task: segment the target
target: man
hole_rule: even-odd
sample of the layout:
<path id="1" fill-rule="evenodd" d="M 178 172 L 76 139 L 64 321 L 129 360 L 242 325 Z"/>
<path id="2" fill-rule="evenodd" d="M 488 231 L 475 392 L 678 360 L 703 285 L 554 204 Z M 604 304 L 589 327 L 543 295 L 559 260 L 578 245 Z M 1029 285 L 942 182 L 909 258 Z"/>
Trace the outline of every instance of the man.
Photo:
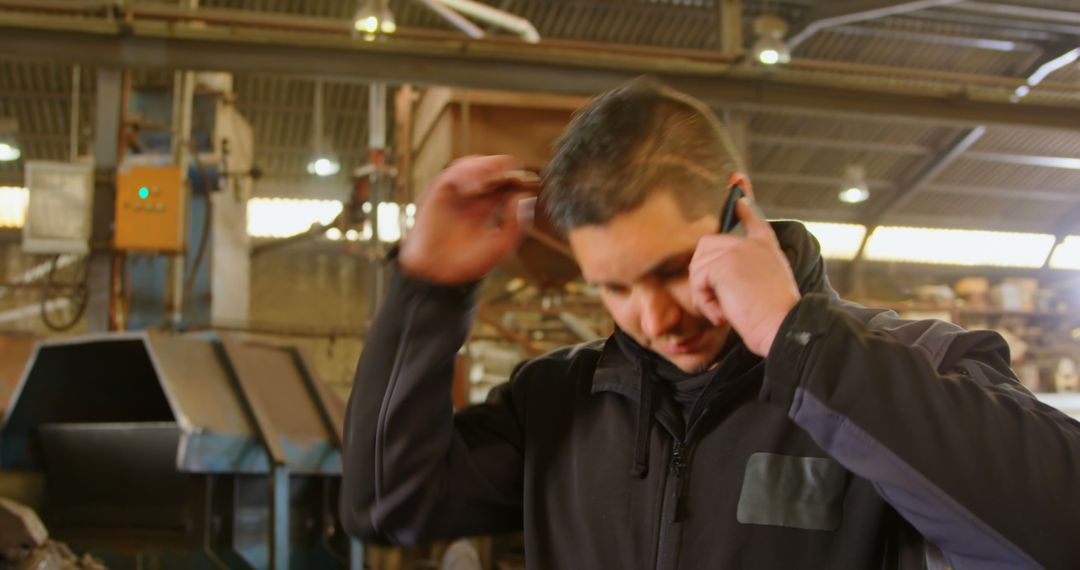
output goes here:
<path id="1" fill-rule="evenodd" d="M 746 199 L 736 209 L 746 235 L 718 234 L 719 213 L 732 186 L 750 187 L 716 118 L 700 103 L 647 80 L 638 80 L 589 102 L 574 118 L 547 169 L 542 203 L 568 239 L 583 272 L 619 326 L 612 338 L 563 349 L 525 363 L 483 403 L 452 414 L 450 392 L 454 357 L 470 329 L 474 284 L 511 253 L 521 234 L 520 207 L 536 190 L 511 157 L 466 158 L 450 166 L 423 196 L 416 225 L 394 262 L 394 283 L 370 331 L 357 374 L 346 428 L 342 513 L 347 530 L 356 536 L 405 544 L 467 535 L 525 530 L 527 564 L 533 569 L 738 568 L 764 569 L 919 568 L 946 566 L 942 556 L 956 568 L 1076 568 L 1080 557 L 1080 424 L 1037 401 L 1014 380 L 1005 343 L 993 332 L 966 332 L 942 321 L 901 321 L 895 314 L 842 302 L 828 284 L 816 242 L 798 222 L 766 222 Z"/>

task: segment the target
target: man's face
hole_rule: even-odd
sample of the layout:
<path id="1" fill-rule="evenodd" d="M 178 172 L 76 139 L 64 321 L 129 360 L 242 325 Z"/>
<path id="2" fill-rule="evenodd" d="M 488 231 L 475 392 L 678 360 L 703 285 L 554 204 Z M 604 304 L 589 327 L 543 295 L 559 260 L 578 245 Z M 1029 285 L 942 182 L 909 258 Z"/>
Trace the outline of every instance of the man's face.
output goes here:
<path id="1" fill-rule="evenodd" d="M 637 208 L 617 216 L 605 225 L 580 226 L 569 231 L 570 244 L 587 281 L 599 287 L 603 302 L 619 327 L 644 347 L 660 355 L 685 372 L 696 373 L 709 369 L 722 348 L 731 330 L 729 325 L 713 326 L 692 303 L 688 275 L 688 267 L 700 238 L 717 231 L 718 219 L 715 215 L 687 221 L 671 194 L 659 191 Z"/>

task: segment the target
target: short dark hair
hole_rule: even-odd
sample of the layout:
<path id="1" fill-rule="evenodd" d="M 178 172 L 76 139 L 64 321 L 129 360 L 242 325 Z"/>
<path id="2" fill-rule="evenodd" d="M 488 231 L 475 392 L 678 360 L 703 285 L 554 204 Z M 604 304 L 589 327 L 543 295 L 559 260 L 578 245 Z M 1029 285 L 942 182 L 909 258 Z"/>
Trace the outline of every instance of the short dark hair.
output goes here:
<path id="1" fill-rule="evenodd" d="M 555 144 L 554 156 L 545 171 L 542 203 L 555 226 L 564 233 L 578 226 L 607 224 L 615 216 L 638 207 L 651 195 L 660 191 L 672 192 L 685 216 L 692 220 L 719 209 L 724 198 L 728 173 L 742 166 L 733 143 L 715 115 L 701 102 L 647 77 L 641 77 L 593 99 L 576 112 L 567 129 Z"/>

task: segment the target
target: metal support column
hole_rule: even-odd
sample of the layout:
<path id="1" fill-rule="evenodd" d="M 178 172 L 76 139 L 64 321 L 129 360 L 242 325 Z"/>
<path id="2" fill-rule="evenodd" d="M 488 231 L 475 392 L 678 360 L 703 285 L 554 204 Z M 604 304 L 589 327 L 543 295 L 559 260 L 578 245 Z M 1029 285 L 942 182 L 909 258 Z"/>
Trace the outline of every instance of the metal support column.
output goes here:
<path id="1" fill-rule="evenodd" d="M 1055 236 L 1055 242 L 1042 267 L 1044 275 L 1049 268 L 1050 262 L 1059 246 L 1063 245 L 1069 235 L 1080 230 L 1080 206 L 1075 206 L 1068 209 L 1064 215 L 1060 217 L 1051 230 Z"/>
<path id="2" fill-rule="evenodd" d="M 69 120 L 69 160 L 73 162 L 78 161 L 79 151 L 79 144 L 81 105 L 81 79 L 82 73 L 81 66 L 77 64 L 72 66 L 72 99 Z"/>
<path id="3" fill-rule="evenodd" d="M 123 70 L 103 67 L 96 72 L 96 105 L 94 142 L 95 182 L 92 219 L 91 250 L 87 268 L 88 299 L 86 312 L 87 328 L 89 332 L 105 332 L 109 330 L 110 316 L 110 297 L 112 288 L 111 261 L 112 227 L 115 215 L 115 177 L 119 158 L 120 140 L 123 112 Z"/>
<path id="4" fill-rule="evenodd" d="M 358 539 L 350 538 L 349 543 L 349 570 L 363 570 L 364 566 L 364 546 Z"/>
<path id="5" fill-rule="evenodd" d="M 719 12 L 719 19 L 717 32 L 718 38 L 717 46 L 724 55 L 733 57 L 741 54 L 743 50 L 742 17 L 742 0 L 720 0 L 718 4 Z"/>
<path id="6" fill-rule="evenodd" d="M 190 203 L 190 190 L 188 176 L 188 165 L 191 159 L 191 137 L 193 114 L 195 79 L 195 73 L 191 71 L 178 71 L 174 74 L 173 136 L 172 140 L 173 160 L 175 165 L 180 168 L 182 199 L 185 203 Z M 170 259 L 168 265 L 169 282 L 166 309 L 169 313 L 168 322 L 175 328 L 180 326 L 182 319 L 184 292 L 185 252 L 181 251 Z M 187 220 L 180 220 L 181 227 L 186 228 Z"/>
<path id="7" fill-rule="evenodd" d="M 273 484 L 273 495 L 271 520 L 272 524 L 273 539 L 271 543 L 271 570 L 289 570 L 289 514 L 289 489 L 289 468 L 285 463 L 274 465 L 272 470 Z"/>
<path id="8" fill-rule="evenodd" d="M 257 370 L 252 369 L 250 357 L 244 350 L 243 345 L 225 336 L 220 342 L 219 347 L 223 365 L 229 373 L 229 378 L 238 394 L 243 407 L 269 457 L 270 463 L 271 497 L 270 566 L 271 570 L 287 570 L 289 566 L 290 549 L 289 538 L 289 472 L 288 458 L 281 443 L 280 438 L 258 396 L 254 384 L 259 378 Z"/>
<path id="9" fill-rule="evenodd" d="M 372 238 L 374 244 L 375 258 L 372 263 L 372 281 L 368 296 L 369 318 L 373 319 L 377 308 L 383 298 L 386 278 L 382 259 L 383 253 L 379 236 L 379 203 L 390 200 L 389 181 L 384 168 L 385 160 L 387 119 L 386 115 L 387 97 L 386 82 L 372 82 L 369 88 L 369 143 L 368 141 L 370 163 L 373 167 L 370 187 Z"/>
<path id="10" fill-rule="evenodd" d="M 191 196 L 188 174 L 188 168 L 193 150 L 191 137 L 194 107 L 195 71 L 176 71 L 174 75 L 174 86 L 172 124 L 173 129 L 172 146 L 174 164 L 181 169 L 181 200 L 186 204 L 190 204 Z M 185 247 L 170 259 L 168 265 L 168 283 L 165 307 L 169 314 L 167 320 L 173 328 L 178 328 L 181 324 L 183 316 L 185 261 L 186 256 Z M 182 0 L 181 5 L 192 10 L 198 7 L 198 0 Z M 187 219 L 180 219 L 180 226 L 186 233 Z M 184 211 L 191 209 L 185 206 Z"/>

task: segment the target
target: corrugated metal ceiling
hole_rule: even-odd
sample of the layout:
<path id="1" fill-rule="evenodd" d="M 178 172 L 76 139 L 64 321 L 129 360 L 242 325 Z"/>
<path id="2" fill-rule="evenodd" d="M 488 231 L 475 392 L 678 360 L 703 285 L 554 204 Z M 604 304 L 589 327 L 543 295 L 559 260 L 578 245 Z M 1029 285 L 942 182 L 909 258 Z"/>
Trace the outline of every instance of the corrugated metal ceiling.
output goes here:
<path id="1" fill-rule="evenodd" d="M 915 179 L 957 134 L 956 127 L 891 120 L 810 117 L 790 112 L 753 113 L 749 118 L 751 164 L 757 190 L 765 207 L 802 212 L 807 218 L 843 220 L 859 219 Z M 1028 73 L 1049 44 L 1068 34 L 1067 25 L 1041 21 L 1010 21 L 978 8 L 987 4 L 966 2 L 959 6 L 854 24 L 817 34 L 796 51 L 795 57 L 878 66 L 1015 77 Z M 660 47 L 716 49 L 720 24 L 715 0 L 665 0 L 622 2 L 611 0 L 488 0 L 492 4 L 532 20 L 543 37 Z M 961 159 L 941 173 L 931 184 L 896 213 L 936 220 L 949 215 L 991 226 L 1007 218 L 1036 230 L 1048 228 L 1069 210 L 1058 200 L 999 197 L 1006 192 L 1027 190 L 1080 195 L 1080 171 Z M 270 75 L 236 75 L 237 105 L 255 128 L 258 163 L 277 189 L 303 184 L 311 140 L 313 82 Z M 0 60 L 0 114 L 17 116 L 27 159 L 65 159 L 68 155 L 71 66 Z M 365 86 L 328 83 L 325 89 L 325 130 L 348 170 L 365 162 L 367 137 L 367 92 Z M 974 151 L 1028 155 L 1080 157 L 1080 133 L 992 127 L 974 147 Z M 338 0 L 201 0 L 203 6 L 348 19 L 357 7 L 354 2 Z M 868 203 L 856 207 L 839 203 L 836 196 L 847 164 L 863 164 L 874 195 Z M 449 29 L 442 20 L 414 0 L 390 0 L 400 27 Z M 792 0 L 768 3 L 768 11 L 781 14 L 796 25 L 825 0 Z M 93 110 L 93 72 L 87 69 L 82 81 L 81 144 L 86 151 Z M 1011 0 L 1006 4 L 1077 12 L 1076 0 Z M 1054 83 L 1078 85 L 1075 97 L 1080 98 L 1080 67 L 1074 64 L 1050 76 Z M 171 72 L 136 73 L 135 84 L 169 86 Z M 751 43 L 751 22 L 763 9 L 763 2 L 746 2 L 743 26 L 747 44 Z M 20 182 L 22 164 L 0 164 L 0 184 Z M 987 187 L 987 196 L 974 195 L 966 189 Z M 896 78 L 898 87 L 912 82 L 910 78 Z M 996 40 L 980 47 L 973 40 Z M 1010 52 L 1001 41 L 1014 42 Z"/>
<path id="2" fill-rule="evenodd" d="M 946 71 L 956 71 L 992 75 L 1011 75 L 1029 59 L 1030 52 L 1007 52 L 959 46 L 947 46 L 921 41 L 914 42 L 897 37 L 877 37 L 826 30 L 814 36 L 796 52 L 798 56 L 831 61 L 844 61 L 864 64 Z M 872 35 L 872 28 L 859 28 Z"/>
<path id="3" fill-rule="evenodd" d="M 268 76 L 236 76 L 234 88 L 238 96 L 237 107 L 253 126 L 259 166 L 271 177 L 284 180 L 301 179 L 306 176 L 305 167 L 310 158 L 313 129 L 314 83 L 310 81 Z M 364 85 L 328 83 L 323 87 L 324 135 L 346 168 L 360 165 L 365 161 L 368 136 L 367 108 L 368 104 L 367 89 Z"/>
<path id="4" fill-rule="evenodd" d="M 25 158 L 43 160 L 66 160 L 70 158 L 72 67 L 67 65 L 7 60 L 0 60 L 0 117 L 13 117 L 17 120 L 18 136 Z M 87 118 L 93 109 L 94 91 L 93 77 L 84 74 L 80 86 L 81 101 L 80 108 L 82 117 Z M 0 185 L 22 183 L 22 161 L 12 162 L 0 162 Z M 80 119 L 83 142 L 88 139 L 90 121 Z"/>
<path id="5" fill-rule="evenodd" d="M 1069 156 L 1080 157 L 1080 136 L 1075 133 L 1040 129 L 1008 128 L 1001 127 L 988 130 L 985 136 L 974 146 L 972 150 L 980 151 L 1053 156 Z"/>

